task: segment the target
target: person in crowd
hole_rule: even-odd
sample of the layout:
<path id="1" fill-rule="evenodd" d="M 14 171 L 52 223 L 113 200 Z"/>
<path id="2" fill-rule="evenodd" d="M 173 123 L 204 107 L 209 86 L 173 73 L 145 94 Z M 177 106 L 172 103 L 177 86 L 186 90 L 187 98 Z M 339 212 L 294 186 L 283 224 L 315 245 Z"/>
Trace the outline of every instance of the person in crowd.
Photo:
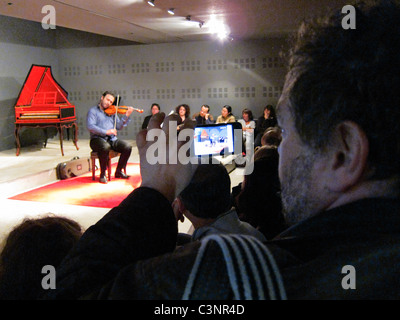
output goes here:
<path id="1" fill-rule="evenodd" d="M 256 124 L 254 120 L 253 121 L 253 116 L 252 111 L 246 108 L 242 110 L 242 118 L 237 121 L 242 125 L 243 139 L 243 143 L 245 146 L 246 154 L 248 154 L 250 150 L 254 150 L 254 131 Z"/>
<path id="2" fill-rule="evenodd" d="M 178 114 L 180 118 L 178 122 L 178 131 L 180 131 L 183 126 L 183 124 L 186 119 L 190 119 L 190 106 L 186 104 L 181 104 L 175 108 L 175 113 L 177 113 Z"/>
<path id="3" fill-rule="evenodd" d="M 234 200 L 235 207 L 241 220 L 246 221 L 259 230 L 268 239 L 272 239 L 287 228 L 282 211 L 280 192 L 280 185 L 278 173 L 279 154 L 276 146 L 266 146 L 255 152 L 254 157 L 253 171 L 249 174 L 244 176 L 243 182 L 239 186 L 240 190 Z"/>
<path id="4" fill-rule="evenodd" d="M 227 105 L 226 105 L 222 107 L 221 111 L 221 115 L 218 116 L 216 122 L 217 123 L 224 123 L 235 122 L 236 120 L 235 116 L 232 114 L 232 110 L 231 106 Z"/>
<path id="5" fill-rule="evenodd" d="M 100 183 L 106 184 L 108 183 L 106 175 L 107 164 L 110 150 L 112 150 L 121 153 L 115 173 L 115 178 L 129 179 L 129 176 L 123 172 L 123 168 L 125 168 L 131 154 L 132 146 L 127 142 L 117 137 L 118 131 L 127 126 L 131 119 L 129 118 L 134 109 L 132 107 L 128 107 L 126 112 L 121 118 L 115 113 L 110 115 L 106 113 L 107 108 L 112 108 L 115 99 L 115 95 L 107 90 L 101 97 L 99 104 L 90 108 L 87 114 L 86 124 L 90 134 L 90 146 L 92 150 L 98 153 L 98 155 L 100 166 Z"/>
<path id="6" fill-rule="evenodd" d="M 146 140 L 147 130 L 140 132 L 137 137 L 142 178 L 142 185 L 131 193 L 118 207 L 114 208 L 94 226 L 88 229 L 57 270 L 57 289 L 50 292 L 48 298 L 56 299 L 194 299 L 213 300 L 254 298 L 261 299 L 399 299 L 400 225 L 400 167 L 400 111 L 400 57 L 397 49 L 400 45 L 400 6 L 395 1 L 377 1 L 373 3 L 354 5 L 357 18 L 356 29 L 343 28 L 342 8 L 325 18 L 301 24 L 288 56 L 288 71 L 277 107 L 277 120 L 282 132 L 282 140 L 279 147 L 279 174 L 283 214 L 289 227 L 273 239 L 261 244 L 244 236 L 207 237 L 201 241 L 192 242 L 171 253 L 165 245 L 166 237 L 154 238 L 161 233 L 177 234 L 176 220 L 171 204 L 176 197 L 191 181 L 196 165 L 185 161 L 152 164 L 145 154 L 157 142 Z M 224 262 L 229 250 L 245 243 L 252 245 L 240 252 L 246 256 L 242 263 L 255 263 L 241 270 L 243 278 L 234 278 L 231 273 L 237 270 Z M 150 121 L 148 130 L 160 128 L 161 123 L 176 121 L 176 115 L 156 114 Z M 249 290 L 263 281 L 266 273 L 278 281 L 266 282 L 255 296 L 240 295 L 242 289 Z M 177 150 L 185 150 L 187 141 L 177 141 Z M 168 135 L 168 126 L 163 125 L 162 132 Z M 243 279 L 251 285 L 243 289 Z M 175 248 L 175 239 L 170 239 L 171 247 Z M 149 252 L 149 248 L 157 248 L 158 252 Z"/>
<path id="7" fill-rule="evenodd" d="M 193 115 L 192 120 L 195 120 L 197 125 L 211 124 L 215 123 L 213 116 L 210 113 L 210 107 L 207 105 L 205 104 L 201 106 L 201 110 Z"/>
<path id="8" fill-rule="evenodd" d="M 266 158 L 269 160 L 270 164 L 265 167 L 267 170 L 266 174 L 270 173 L 272 168 L 276 167 L 276 170 L 278 170 L 278 158 L 279 158 L 277 149 L 282 139 L 281 132 L 279 127 L 269 127 L 265 132 L 261 140 L 262 142 L 261 147 L 256 147 L 254 151 L 253 160 L 254 164 L 258 160 L 262 158 Z M 233 206 L 238 207 L 236 198 L 241 191 L 244 185 L 244 181 L 237 184 L 239 185 L 233 187 L 231 192 L 232 204 Z M 253 170 L 249 175 L 244 175 L 244 180 L 250 179 L 254 174 L 254 167 Z M 262 182 L 262 180 L 256 179 L 252 179 L 253 184 L 256 185 Z M 269 187 L 271 181 L 265 181 Z M 279 183 L 273 183 L 272 185 L 279 186 Z M 278 187 L 275 191 L 278 193 L 280 189 Z M 242 206 L 241 211 L 245 210 L 244 206 Z M 248 192 L 248 195 L 251 196 L 251 192 Z M 262 167 L 262 165 L 258 164 L 258 167 Z M 262 170 L 256 170 L 259 172 Z M 264 163 L 268 161 L 262 162 Z"/>
<path id="9" fill-rule="evenodd" d="M 142 129 L 146 129 L 150 120 L 151 116 L 152 116 L 157 113 L 160 112 L 160 108 L 159 104 L 155 103 L 153 103 L 150 110 L 151 112 L 151 114 L 145 117 L 143 122 L 142 125 Z"/>
<path id="10" fill-rule="evenodd" d="M 275 126 L 276 127 L 271 127 L 267 129 L 261 139 L 261 145 L 264 146 L 274 146 L 279 147 L 280 144 L 282 140 L 282 136 L 281 131 L 279 127 Z"/>
<path id="11" fill-rule="evenodd" d="M 35 300 L 40 298 L 46 291 L 42 284 L 43 279 L 47 273 L 42 271 L 43 267 L 48 266 L 54 267 L 54 272 L 65 256 L 79 240 L 83 231 L 80 225 L 76 222 L 68 218 L 53 216 L 48 216 L 41 218 L 32 218 L 26 219 L 15 227 L 6 238 L 4 247 L 0 255 L 0 300 Z"/>
<path id="12" fill-rule="evenodd" d="M 279 127 L 275 126 L 276 127 L 271 127 L 265 130 L 265 132 L 261 139 L 261 146 L 254 148 L 257 153 L 253 156 L 255 156 L 254 161 L 256 160 L 256 154 L 258 158 L 264 154 L 264 150 L 270 148 L 270 147 L 274 147 L 278 148 L 281 142 L 282 138 L 281 131 Z M 266 151 L 267 153 L 270 151 Z"/>
<path id="13" fill-rule="evenodd" d="M 221 164 L 200 164 L 197 168 L 189 184 L 178 196 L 173 203 L 174 212 L 178 220 L 182 220 L 183 216 L 188 218 L 192 223 L 195 230 L 192 236 L 192 241 L 199 240 L 208 235 L 215 234 L 244 234 L 253 236 L 257 238 L 261 241 L 265 241 L 265 237 L 258 231 L 248 223 L 239 220 L 238 216 L 234 208 L 231 207 L 230 194 L 230 177 L 225 167 Z"/>
<path id="14" fill-rule="evenodd" d="M 263 110 L 263 115 L 258 118 L 257 121 L 255 131 L 255 141 L 254 143 L 255 147 L 261 146 L 261 139 L 267 128 L 273 127 L 277 125 L 277 121 L 274 107 L 271 105 L 266 105 Z"/>

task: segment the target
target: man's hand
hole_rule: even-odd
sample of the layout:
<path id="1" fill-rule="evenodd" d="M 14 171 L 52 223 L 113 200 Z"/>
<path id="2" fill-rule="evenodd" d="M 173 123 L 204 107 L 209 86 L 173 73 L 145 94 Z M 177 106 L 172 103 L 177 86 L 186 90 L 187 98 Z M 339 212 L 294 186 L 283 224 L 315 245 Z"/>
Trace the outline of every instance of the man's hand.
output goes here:
<path id="1" fill-rule="evenodd" d="M 113 135 L 117 136 L 117 130 L 115 129 L 110 129 L 106 131 L 106 135 L 110 136 Z"/>
<path id="2" fill-rule="evenodd" d="M 182 164 L 178 156 L 179 149 L 188 142 L 184 141 L 177 141 L 176 123 L 179 119 L 179 115 L 172 114 L 165 118 L 165 113 L 161 112 L 152 116 L 147 129 L 139 132 L 136 138 L 137 146 L 139 151 L 142 182 L 141 186 L 151 188 L 156 190 L 163 194 L 171 203 L 189 182 L 194 172 L 196 165 L 189 164 Z M 158 161 L 154 164 L 149 163 L 147 151 L 151 147 L 160 146 L 164 149 L 157 152 L 166 152 L 166 163 L 161 163 Z M 165 135 L 165 141 L 162 143 L 156 139 L 156 141 L 147 141 L 146 136 L 152 130 L 161 130 L 160 127 L 163 122 L 162 131 L 152 131 L 156 133 L 160 133 Z M 189 119 L 184 124 L 182 130 L 187 128 L 193 130 L 195 123 Z M 175 120 L 175 126 L 168 123 Z M 149 154 L 155 153 L 153 149 L 150 149 Z M 169 132 L 170 126 L 174 132 Z"/>
<path id="3" fill-rule="evenodd" d="M 127 106 L 127 110 L 126 115 L 128 118 L 132 113 L 134 110 L 134 108 L 129 106 L 128 108 Z"/>

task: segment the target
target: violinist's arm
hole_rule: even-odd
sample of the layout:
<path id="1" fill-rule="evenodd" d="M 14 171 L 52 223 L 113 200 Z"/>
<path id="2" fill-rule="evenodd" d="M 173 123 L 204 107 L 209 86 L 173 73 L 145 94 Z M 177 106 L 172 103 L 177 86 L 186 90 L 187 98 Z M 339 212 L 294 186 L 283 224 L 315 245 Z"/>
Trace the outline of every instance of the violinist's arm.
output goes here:
<path id="1" fill-rule="evenodd" d="M 121 116 L 123 117 L 119 117 L 118 115 L 114 115 L 117 117 L 116 128 L 117 130 L 121 130 L 124 126 L 127 126 L 130 122 L 131 120 L 129 116 L 126 115 L 128 114 L 125 114 Z"/>
<path id="2" fill-rule="evenodd" d="M 86 123 L 87 127 L 88 130 L 93 134 L 100 136 L 104 136 L 108 135 L 107 130 L 97 125 L 98 121 L 98 118 L 95 112 L 95 110 L 91 109 L 90 109 L 87 115 Z"/>

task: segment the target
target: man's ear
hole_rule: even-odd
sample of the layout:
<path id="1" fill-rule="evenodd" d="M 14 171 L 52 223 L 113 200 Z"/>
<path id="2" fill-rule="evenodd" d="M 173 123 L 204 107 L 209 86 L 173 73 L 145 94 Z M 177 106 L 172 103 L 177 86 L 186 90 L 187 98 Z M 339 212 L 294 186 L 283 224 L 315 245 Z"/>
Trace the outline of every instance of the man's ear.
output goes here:
<path id="1" fill-rule="evenodd" d="M 330 174 L 329 183 L 331 191 L 343 192 L 356 185 L 362 180 L 367 168 L 367 162 L 369 151 L 369 143 L 366 135 L 359 125 L 351 121 L 343 121 L 336 127 L 332 137 L 333 150 L 330 157 Z"/>
<path id="2" fill-rule="evenodd" d="M 179 196 L 173 201 L 172 206 L 175 216 L 176 220 L 179 221 L 184 222 L 184 215 L 183 215 L 186 210 L 184 205 L 182 201 Z"/>
<path id="3" fill-rule="evenodd" d="M 177 200 L 178 207 L 179 205 L 179 209 L 182 213 L 187 210 L 186 209 L 186 208 L 181 198 L 179 196 L 175 199 Z"/>

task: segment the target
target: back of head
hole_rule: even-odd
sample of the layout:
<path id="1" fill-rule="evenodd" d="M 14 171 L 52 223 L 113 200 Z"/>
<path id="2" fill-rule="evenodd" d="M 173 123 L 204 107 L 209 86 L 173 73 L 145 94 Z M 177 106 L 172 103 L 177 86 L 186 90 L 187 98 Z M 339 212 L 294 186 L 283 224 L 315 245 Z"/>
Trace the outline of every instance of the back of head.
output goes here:
<path id="1" fill-rule="evenodd" d="M 277 147 L 271 146 L 265 146 L 255 151 L 254 158 L 254 168 L 251 174 L 245 175 L 244 180 L 244 187 L 249 189 L 253 188 L 252 192 L 268 192 L 274 190 L 275 192 L 280 190 L 280 186 L 278 172 L 279 159 L 279 155 Z"/>
<path id="2" fill-rule="evenodd" d="M 265 158 L 269 158 L 275 162 L 272 162 L 278 166 L 279 157 L 278 150 L 277 152 L 278 147 L 273 145 L 265 145 L 255 150 L 254 155 L 254 162 L 260 159 Z M 247 177 L 248 176 L 245 176 L 245 180 Z"/>
<path id="3" fill-rule="evenodd" d="M 61 217 L 50 216 L 43 218 L 25 220 L 11 231 L 6 240 L 4 248 L 0 256 L 0 299 L 35 299 L 44 292 L 41 286 L 41 281 L 44 276 L 41 272 L 42 268 L 46 265 L 50 265 L 56 268 L 67 254 L 80 238 L 82 234 L 82 230 L 79 224 L 72 220 Z"/>
<path id="4" fill-rule="evenodd" d="M 261 139 L 261 143 L 264 147 L 266 145 L 279 147 L 279 145 L 282 139 L 281 132 L 279 128 L 277 127 L 269 127 L 264 133 Z"/>
<path id="5" fill-rule="evenodd" d="M 400 56 L 398 50 L 400 46 L 400 7 L 397 1 L 384 0 L 375 2 L 371 5 L 360 4 L 355 6 L 356 29 L 344 29 L 341 22 L 345 16 L 340 11 L 324 19 L 303 24 L 298 33 L 289 60 L 289 70 L 281 99 L 288 101 L 295 121 L 296 128 L 303 142 L 316 149 L 322 150 L 328 146 L 331 133 L 340 122 L 351 121 L 359 125 L 366 134 L 369 142 L 369 151 L 368 164 L 375 170 L 372 179 L 384 179 L 399 173 L 400 141 L 400 95 L 398 91 L 400 84 Z"/>
<path id="6" fill-rule="evenodd" d="M 280 194 L 280 185 L 278 173 L 278 169 L 279 155 L 276 147 L 262 147 L 254 154 L 254 168 L 251 174 L 245 176 L 241 191 L 235 199 L 237 209 L 243 220 L 247 221 L 252 225 L 260 230 L 265 236 L 269 240 L 284 230 L 286 226 L 282 210 Z"/>
<path id="7" fill-rule="evenodd" d="M 188 186 L 181 192 L 179 196 L 187 210 L 197 217 L 206 218 L 215 218 L 219 215 L 229 210 L 231 205 L 230 198 L 230 177 L 225 167 L 221 164 L 200 164 L 197 168 Z"/>

